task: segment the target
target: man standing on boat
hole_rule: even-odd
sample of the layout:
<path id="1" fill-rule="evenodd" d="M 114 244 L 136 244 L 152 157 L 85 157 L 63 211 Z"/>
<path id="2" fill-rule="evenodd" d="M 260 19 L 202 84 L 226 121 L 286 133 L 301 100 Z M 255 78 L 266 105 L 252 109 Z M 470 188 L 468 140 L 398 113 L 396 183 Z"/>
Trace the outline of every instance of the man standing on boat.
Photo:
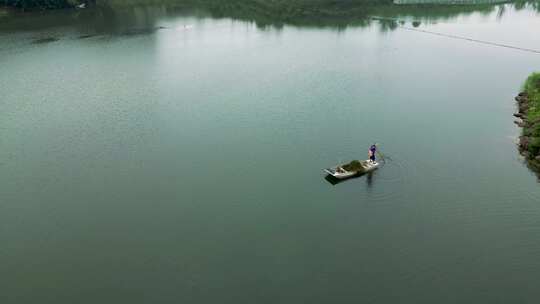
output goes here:
<path id="1" fill-rule="evenodd" d="M 373 144 L 369 149 L 368 156 L 369 154 L 369 159 L 373 162 L 377 161 L 376 160 L 376 153 L 377 149 L 376 144 Z"/>

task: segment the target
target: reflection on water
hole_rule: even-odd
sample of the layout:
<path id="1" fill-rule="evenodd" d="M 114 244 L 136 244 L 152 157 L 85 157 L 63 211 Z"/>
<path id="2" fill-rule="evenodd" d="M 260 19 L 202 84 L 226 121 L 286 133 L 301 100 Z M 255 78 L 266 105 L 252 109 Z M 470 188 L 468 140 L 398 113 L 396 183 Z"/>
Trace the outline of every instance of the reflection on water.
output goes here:
<path id="1" fill-rule="evenodd" d="M 383 17 L 388 19 L 379 18 L 377 23 L 382 32 L 395 30 L 399 26 L 399 22 L 410 22 L 412 26 L 417 27 L 424 23 L 435 23 L 475 13 L 487 15 L 496 11 L 498 18 L 502 18 L 509 7 L 515 10 L 532 9 L 540 12 L 540 2 L 518 2 L 500 5 L 483 4 L 462 6 L 418 6 L 383 4 L 379 5 L 363 5 L 359 7 L 333 8 L 326 10 L 293 9 L 285 7 L 259 6 L 255 3 L 243 1 L 190 1 L 166 0 L 156 1 L 135 0 L 131 1 L 98 1 L 98 5 L 89 9 L 74 11 L 57 11 L 39 15 L 28 13 L 24 15 L 14 14 L 3 18 L 0 31 L 21 30 L 33 30 L 64 26 L 72 26 L 85 33 L 80 36 L 85 38 L 94 34 L 141 34 L 153 32 L 159 28 L 159 22 L 164 18 L 179 16 L 195 16 L 201 18 L 225 18 L 253 22 L 261 29 L 269 28 L 281 29 L 285 24 L 309 27 L 328 27 L 340 30 L 350 26 L 359 27 L 373 26 L 371 16 Z"/>
<path id="2" fill-rule="evenodd" d="M 264 31 L 281 31 L 285 25 L 309 28 L 325 28 L 341 32 L 349 28 L 374 28 L 383 33 L 392 32 L 399 28 L 413 30 L 422 26 L 453 22 L 453 20 L 475 14 L 479 16 L 494 16 L 501 21 L 507 13 L 523 10 L 540 12 L 540 2 L 519 2 L 497 5 L 439 6 L 418 6 L 385 4 L 377 5 L 366 5 L 356 8 L 335 8 L 327 10 L 306 10 L 260 7 L 251 2 L 239 1 L 226 2 L 220 1 L 197 1 L 165 0 L 157 1 L 134 0 L 130 1 L 98 1 L 98 5 L 84 10 L 66 10 L 37 13 L 13 14 L 2 18 L 0 25 L 0 33 L 12 34 L 16 32 L 28 32 L 26 39 L 17 38 L 17 43 L 0 44 L 0 49 L 15 49 L 29 44 L 42 45 L 53 43 L 63 39 L 87 39 L 94 38 L 109 39 L 115 37 L 149 35 L 160 31 L 179 30 L 179 26 L 173 20 L 184 17 L 193 18 L 194 23 L 208 18 L 216 20 L 237 20 L 252 24 L 258 29 Z M 193 24 L 182 24 L 180 30 L 185 31 L 194 29 Z M 495 45 L 500 41 L 495 40 L 478 42 Z M 522 49 L 521 45 L 510 45 L 511 48 Z M 470 40 L 471 37 L 457 37 L 461 39 Z M 535 48 L 527 51 L 536 52 Z M 142 5 L 130 5 L 134 3 Z"/>
<path id="3" fill-rule="evenodd" d="M 366 176 L 366 181 L 368 188 L 371 188 L 373 185 L 373 177 L 375 173 L 376 172 L 369 172 Z"/>

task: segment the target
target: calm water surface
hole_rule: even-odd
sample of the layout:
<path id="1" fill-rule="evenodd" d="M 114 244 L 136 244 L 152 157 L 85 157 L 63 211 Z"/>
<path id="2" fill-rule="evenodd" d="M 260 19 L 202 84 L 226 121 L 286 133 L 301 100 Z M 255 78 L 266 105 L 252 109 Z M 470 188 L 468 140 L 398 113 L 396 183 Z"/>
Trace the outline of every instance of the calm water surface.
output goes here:
<path id="1" fill-rule="evenodd" d="M 519 157 L 514 144 L 519 131 L 512 122 L 513 99 L 527 75 L 540 67 L 540 55 L 453 39 L 402 29 L 400 23 L 360 22 L 347 25 L 265 25 L 249 19 L 214 18 L 204 12 L 173 9 L 163 6 L 95 12 L 59 12 L 0 19 L 0 303 L 487 303 L 536 303 L 540 297 L 540 186 Z M 387 11 L 379 14 L 406 21 L 403 26 L 426 30 L 540 50 L 540 16 L 537 10 L 506 5 L 458 12 L 452 9 Z M 375 174 L 334 185 L 325 180 L 321 168 L 366 156 L 368 146 L 376 140 L 391 159 Z"/>

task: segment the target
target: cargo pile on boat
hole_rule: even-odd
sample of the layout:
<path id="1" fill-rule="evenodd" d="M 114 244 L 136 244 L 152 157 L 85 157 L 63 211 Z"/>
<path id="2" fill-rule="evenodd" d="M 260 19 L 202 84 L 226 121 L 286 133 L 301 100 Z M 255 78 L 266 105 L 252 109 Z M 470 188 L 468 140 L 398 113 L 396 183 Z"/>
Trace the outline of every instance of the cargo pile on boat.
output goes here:
<path id="1" fill-rule="evenodd" d="M 357 160 L 354 160 L 349 163 L 342 166 L 342 170 L 343 169 L 350 172 L 364 173 L 366 169 L 365 168 L 364 163 Z"/>

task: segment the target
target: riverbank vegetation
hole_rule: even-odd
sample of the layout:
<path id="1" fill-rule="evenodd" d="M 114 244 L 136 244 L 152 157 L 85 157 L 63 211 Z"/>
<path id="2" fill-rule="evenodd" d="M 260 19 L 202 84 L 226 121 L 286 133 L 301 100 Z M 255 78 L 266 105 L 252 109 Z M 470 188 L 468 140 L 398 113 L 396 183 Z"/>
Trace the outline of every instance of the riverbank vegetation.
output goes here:
<path id="1" fill-rule="evenodd" d="M 535 169 L 540 170 L 540 73 L 534 73 L 528 77 L 523 87 L 523 91 L 516 98 L 518 103 L 519 111 L 515 116 L 523 120 L 515 122 L 524 129 L 521 137 L 519 146 L 521 154 L 525 157 L 530 165 Z"/>

